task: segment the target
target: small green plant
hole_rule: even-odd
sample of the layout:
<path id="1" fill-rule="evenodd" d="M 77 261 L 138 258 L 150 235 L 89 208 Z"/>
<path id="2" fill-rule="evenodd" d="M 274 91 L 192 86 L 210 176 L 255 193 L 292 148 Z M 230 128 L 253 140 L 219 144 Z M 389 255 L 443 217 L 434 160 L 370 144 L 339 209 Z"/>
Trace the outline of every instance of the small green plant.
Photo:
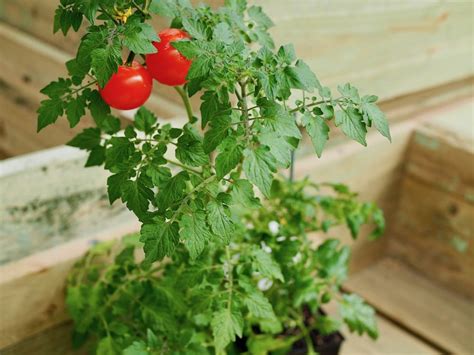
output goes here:
<path id="1" fill-rule="evenodd" d="M 38 111 L 38 131 L 65 115 L 73 128 L 88 111 L 95 123 L 68 143 L 90 153 L 85 166 L 104 166 L 111 174 L 107 181 L 110 204 L 119 199 L 143 222 L 138 241 L 128 242 L 111 263 L 100 262 L 110 251 L 105 245 L 97 247 L 74 269 L 69 282 L 68 305 L 76 324 L 76 341 L 89 334 L 95 335 L 98 354 L 195 353 L 236 351 L 236 339 L 245 336 L 252 353 L 288 348 L 295 341 L 315 329 L 324 334 L 337 328 L 337 322 L 315 312 L 322 303 L 336 296 L 341 306 L 341 316 L 352 330 L 377 336 L 372 309 L 355 295 L 339 295 L 339 287 L 347 272 L 348 249 L 332 238 L 315 249 L 305 235 L 308 230 L 328 231 L 332 226 L 345 222 L 355 237 L 361 225 L 372 218 L 377 226 L 374 236 L 383 231 L 383 215 L 373 204 L 362 204 L 342 185 L 316 186 L 307 181 L 286 183 L 276 178 L 278 169 L 291 167 L 294 153 L 305 133 L 310 137 L 317 155 L 321 155 L 328 139 L 331 122 L 348 137 L 364 145 L 368 128 L 372 126 L 390 140 L 390 133 L 385 116 L 376 105 L 377 97 L 372 95 L 361 96 L 352 84 L 339 85 L 337 96 L 322 84 L 304 61 L 297 58 L 292 44 L 276 48 L 267 30 L 274 24 L 257 5 L 248 7 L 245 0 L 228 0 L 218 11 L 206 6 L 193 7 L 187 0 L 62 0 L 56 12 L 54 29 L 66 35 L 71 28 L 77 32 L 83 22 L 87 23 L 76 57 L 66 63 L 69 76 L 50 83 L 41 92 L 48 96 Z M 140 107 L 133 122 L 123 129 L 109 107 L 124 109 L 138 108 L 149 97 L 153 83 L 152 78 L 164 85 L 174 86 L 183 101 L 189 121 L 180 128 L 165 124 L 144 107 Z M 157 34 L 149 22 L 154 14 L 171 18 L 171 28 Z M 305 195 L 305 189 L 331 188 L 335 195 Z M 193 113 L 189 97 L 201 95 L 200 117 Z M 139 262 L 133 255 L 138 244 L 144 249 L 144 260 Z M 311 319 L 302 318 L 303 305 L 314 313 Z M 263 291 L 259 284 L 273 285 Z"/>
<path id="2" fill-rule="evenodd" d="M 316 185 L 306 180 L 296 183 L 275 179 L 269 198 L 258 208 L 240 213 L 238 217 L 244 223 L 234 234 L 229 247 L 218 243 L 211 243 L 197 260 L 192 260 L 184 247 L 177 251 L 172 258 L 150 268 L 143 264 L 136 252 L 142 246 L 137 235 L 124 238 L 121 246 L 113 243 L 97 245 L 73 268 L 68 281 L 67 304 L 76 325 L 76 339 L 81 340 L 92 334 L 98 343 L 97 353 L 120 352 L 123 348 L 125 354 L 192 353 L 206 354 L 225 351 L 232 353 L 247 351 L 252 354 L 266 354 L 271 351 L 288 351 L 296 341 L 304 339 L 309 346 L 308 353 L 315 353 L 310 336 L 312 331 L 325 336 L 338 330 L 344 321 L 351 330 L 377 338 L 377 330 L 373 310 L 356 295 L 342 294 L 339 288 L 347 276 L 350 250 L 336 239 L 327 239 L 318 246 L 312 244 L 306 233 L 321 231 L 329 233 L 332 227 L 346 224 L 355 238 L 362 225 L 373 221 L 376 225 L 371 235 L 377 238 L 384 229 L 384 221 L 380 210 L 371 203 L 358 203 L 344 185 Z M 318 313 L 320 307 L 334 299 L 339 305 L 339 319 Z M 317 191 L 313 194 L 304 193 L 308 188 Z M 239 344 L 234 343 L 238 337 L 246 339 Z M 305 307 L 311 316 L 301 312 Z"/>

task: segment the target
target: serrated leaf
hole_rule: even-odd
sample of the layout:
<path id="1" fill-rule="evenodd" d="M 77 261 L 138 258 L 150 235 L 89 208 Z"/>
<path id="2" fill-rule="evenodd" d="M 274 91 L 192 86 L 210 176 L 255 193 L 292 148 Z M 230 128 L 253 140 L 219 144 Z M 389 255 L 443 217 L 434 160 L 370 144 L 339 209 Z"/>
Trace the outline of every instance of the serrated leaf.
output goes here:
<path id="1" fill-rule="evenodd" d="M 105 151 L 106 151 L 105 147 L 101 146 L 97 146 L 93 148 L 92 148 L 90 152 L 89 156 L 86 162 L 85 167 L 98 166 L 102 165 L 104 163 L 105 159 Z"/>
<path id="2" fill-rule="evenodd" d="M 172 175 L 170 169 L 166 167 L 157 167 L 152 166 L 148 167 L 146 172 L 147 174 L 152 180 L 153 185 L 159 187 L 166 183 L 168 181 L 169 181 Z"/>
<path id="3" fill-rule="evenodd" d="M 148 188 L 144 182 L 143 177 L 141 176 L 134 181 L 130 180 L 124 182 L 121 187 L 121 191 L 122 201 L 126 203 L 128 209 L 134 212 L 140 220 L 143 220 L 146 216 L 148 212 L 149 201 L 153 199 L 154 196 L 153 191 Z"/>
<path id="4" fill-rule="evenodd" d="M 261 206 L 259 199 L 255 197 L 253 189 L 253 185 L 247 180 L 239 179 L 241 180 L 235 180 L 232 186 L 231 194 L 232 200 L 233 205 L 241 205 L 246 208 L 257 208 Z"/>
<path id="5" fill-rule="evenodd" d="M 352 108 L 350 108 L 340 111 L 336 111 L 335 118 L 335 126 L 340 127 L 345 135 L 354 140 L 365 146 L 367 145 L 365 137 L 367 132 L 365 124 L 362 121 L 362 116 L 359 112 Z"/>
<path id="6" fill-rule="evenodd" d="M 273 102 L 267 99 L 261 99 L 257 102 L 261 109 L 261 115 L 265 118 L 264 125 L 270 128 L 281 136 L 289 137 L 293 137 L 297 139 L 301 139 L 301 133 L 296 123 L 294 116 L 287 111 L 284 107 L 275 102 Z"/>
<path id="7" fill-rule="evenodd" d="M 259 136 L 260 143 L 270 148 L 270 152 L 277 162 L 277 166 L 281 167 L 288 168 L 291 162 L 291 153 L 296 149 L 293 145 L 289 143 L 289 138 L 280 136 L 278 133 L 272 132 L 262 132 Z"/>
<path id="8" fill-rule="evenodd" d="M 121 48 L 118 42 L 102 48 L 95 49 L 90 53 L 91 57 L 91 66 L 93 70 L 98 81 L 99 86 L 103 88 L 107 83 L 113 74 L 117 72 L 119 65 L 122 65 Z"/>
<path id="9" fill-rule="evenodd" d="M 40 106 L 37 111 L 38 115 L 37 132 L 41 131 L 42 129 L 51 124 L 56 122 L 58 118 L 62 116 L 64 112 L 64 103 L 59 99 L 50 99 L 41 101 Z"/>
<path id="10" fill-rule="evenodd" d="M 82 132 L 75 136 L 72 140 L 67 143 L 67 145 L 81 149 L 90 150 L 100 145 L 101 137 L 101 132 L 99 128 L 85 128 Z"/>
<path id="11" fill-rule="evenodd" d="M 316 153 L 318 157 L 321 157 L 324 148 L 326 143 L 329 138 L 329 127 L 323 118 L 319 116 L 313 116 L 309 113 L 305 113 L 302 119 L 302 123 L 311 139 L 313 145 Z"/>
<path id="12" fill-rule="evenodd" d="M 71 91 L 70 88 L 72 83 L 70 79 L 66 79 L 60 78 L 56 81 L 53 81 L 43 88 L 40 92 L 46 95 L 51 98 L 59 98 L 68 93 Z"/>
<path id="13" fill-rule="evenodd" d="M 335 239 L 328 239 L 318 246 L 318 247 L 314 253 L 314 259 L 321 267 L 322 272 L 320 276 L 330 279 L 337 280 L 338 283 L 342 283 L 347 278 L 348 268 L 348 264 L 350 256 L 350 249 L 346 246 L 340 247 L 340 242 Z"/>
<path id="14" fill-rule="evenodd" d="M 220 106 L 217 94 L 211 91 L 206 91 L 201 97 L 202 102 L 200 107 L 201 117 L 202 123 L 201 124 L 203 130 L 205 128 L 208 122 L 212 120 L 215 115 L 220 112 Z"/>
<path id="15" fill-rule="evenodd" d="M 129 141 L 126 137 L 113 137 L 108 141 L 109 145 L 106 150 L 106 163 L 105 165 L 106 169 L 110 169 L 113 167 L 119 167 L 123 164 L 127 162 L 132 154 L 135 150 L 134 144 Z"/>
<path id="16" fill-rule="evenodd" d="M 265 319 L 272 319 L 278 322 L 274 313 L 272 305 L 262 292 L 250 283 L 240 281 L 239 284 L 245 291 L 244 302 L 248 309 L 251 314 L 255 317 Z"/>
<path id="17" fill-rule="evenodd" d="M 231 44 L 234 40 L 234 36 L 230 27 L 227 23 L 223 22 L 221 22 L 215 26 L 213 32 L 213 36 L 214 40 L 221 42 L 225 44 Z"/>
<path id="18" fill-rule="evenodd" d="M 260 6 L 252 6 L 247 9 L 248 14 L 253 21 L 258 25 L 266 29 L 270 28 L 274 25 L 272 20 L 265 14 Z"/>
<path id="19" fill-rule="evenodd" d="M 142 105 L 135 115 L 134 120 L 134 124 L 137 129 L 146 133 L 147 134 L 149 134 L 153 132 L 153 127 L 156 123 L 157 122 L 157 118 L 154 113 L 149 110 L 143 106 Z"/>
<path id="20" fill-rule="evenodd" d="M 117 355 L 118 349 L 116 345 L 114 343 L 112 338 L 110 337 L 106 337 L 101 339 L 98 343 L 97 347 L 96 352 L 97 355 Z"/>
<path id="21" fill-rule="evenodd" d="M 132 344 L 123 350 L 123 355 L 150 355 L 149 351 L 148 351 L 146 343 L 142 341 L 134 341 Z"/>
<path id="22" fill-rule="evenodd" d="M 210 230 L 206 222 L 206 215 L 204 211 L 200 210 L 196 210 L 189 214 L 183 215 L 179 223 L 180 227 L 180 235 L 184 242 L 185 247 L 189 251 L 191 259 L 196 259 L 204 249 L 207 243 L 211 240 L 213 235 Z"/>
<path id="23" fill-rule="evenodd" d="M 269 151 L 269 148 L 261 146 L 254 150 L 247 148 L 244 152 L 244 156 L 243 169 L 249 181 L 256 185 L 265 196 L 270 196 L 270 190 L 273 179 L 273 175 L 276 171 L 276 161 Z"/>
<path id="24" fill-rule="evenodd" d="M 123 173 L 118 173 L 108 177 L 107 182 L 107 188 L 109 199 L 110 204 L 113 204 L 113 202 L 121 197 L 121 187 L 127 180 L 127 175 Z"/>
<path id="25" fill-rule="evenodd" d="M 313 92 L 315 88 L 322 89 L 322 87 L 319 81 L 308 65 L 301 60 L 298 60 L 294 67 L 288 67 L 285 69 L 285 73 L 290 83 L 291 87 L 309 92 Z"/>
<path id="26" fill-rule="evenodd" d="M 365 120 L 374 124 L 377 130 L 391 142 L 391 136 L 389 127 L 388 122 L 385 115 L 379 108 L 375 103 L 369 102 L 363 102 L 361 106 Z"/>
<path id="27" fill-rule="evenodd" d="M 366 333 L 373 339 L 377 339 L 378 333 L 375 312 L 373 308 L 366 304 L 362 298 L 354 294 L 344 294 L 340 303 L 340 313 L 344 321 L 352 332 L 356 332 L 360 335 Z"/>
<path id="28" fill-rule="evenodd" d="M 144 23 L 137 21 L 128 21 L 125 29 L 124 34 L 123 44 L 136 54 L 143 54 L 156 53 L 156 49 L 151 42 L 160 41 L 154 29 L 150 24 Z"/>
<path id="29" fill-rule="evenodd" d="M 284 278 L 279 265 L 272 257 L 270 254 L 261 249 L 254 249 L 252 253 L 255 268 L 265 277 L 273 279 L 277 279 L 283 282 Z"/>
<path id="30" fill-rule="evenodd" d="M 140 241 L 144 243 L 145 259 L 145 263 L 150 264 L 156 261 L 162 260 L 166 256 L 172 256 L 179 242 L 179 228 L 178 223 L 175 222 L 171 224 L 162 220 L 154 221 L 154 224 L 146 224 L 142 225 L 140 233 Z"/>
<path id="31" fill-rule="evenodd" d="M 209 163 L 209 159 L 208 155 L 204 152 L 202 140 L 198 133 L 194 131 L 192 127 L 187 127 L 189 128 L 185 129 L 183 135 L 178 139 L 177 143 L 177 147 L 175 151 L 176 158 L 181 162 L 192 167 L 200 167 Z"/>
<path id="32" fill-rule="evenodd" d="M 238 143 L 234 137 L 227 137 L 220 146 L 220 153 L 217 155 L 215 163 L 217 177 L 220 179 L 227 175 L 233 169 L 238 165 L 242 157 L 243 147 Z"/>
<path id="33" fill-rule="evenodd" d="M 196 58 L 198 59 L 193 60 L 190 68 L 187 74 L 186 78 L 187 80 L 191 80 L 199 78 L 208 76 L 208 75 L 211 70 L 213 66 L 214 62 L 213 58 L 207 57 L 208 56 L 204 56 L 200 57 Z"/>
<path id="34" fill-rule="evenodd" d="M 221 239 L 224 244 L 228 244 L 230 241 L 234 232 L 235 228 L 234 224 L 229 215 L 228 208 L 221 203 L 217 201 L 211 201 L 207 204 L 206 208 L 208 212 L 207 219 L 212 231 L 215 235 Z"/>
<path id="35" fill-rule="evenodd" d="M 235 310 L 225 308 L 213 314 L 211 322 L 211 326 L 213 334 L 215 347 L 216 347 L 217 353 L 219 353 L 223 351 L 229 343 L 234 342 L 237 336 L 242 338 L 243 324 L 243 319 L 241 313 Z"/>
<path id="36" fill-rule="evenodd" d="M 182 171 L 174 176 L 166 182 L 160 190 L 157 199 L 158 203 L 158 207 L 162 210 L 166 209 L 183 198 L 186 192 L 186 181 L 189 180 L 189 176 L 187 172 Z"/>
<path id="37" fill-rule="evenodd" d="M 203 40 L 207 40 L 207 38 L 206 27 L 200 22 L 192 18 L 186 17 L 184 17 L 182 21 L 183 26 L 187 33 L 193 38 L 200 41 Z"/>
<path id="38" fill-rule="evenodd" d="M 204 140 L 204 151 L 208 154 L 215 150 L 216 148 L 229 134 L 231 119 L 228 115 L 219 115 L 213 119 L 210 123 L 210 129 L 205 133 Z"/>
<path id="39" fill-rule="evenodd" d="M 66 114 L 71 128 L 75 127 L 79 122 L 81 118 L 85 115 L 86 100 L 86 96 L 78 96 L 78 97 L 69 101 L 66 107 Z"/>

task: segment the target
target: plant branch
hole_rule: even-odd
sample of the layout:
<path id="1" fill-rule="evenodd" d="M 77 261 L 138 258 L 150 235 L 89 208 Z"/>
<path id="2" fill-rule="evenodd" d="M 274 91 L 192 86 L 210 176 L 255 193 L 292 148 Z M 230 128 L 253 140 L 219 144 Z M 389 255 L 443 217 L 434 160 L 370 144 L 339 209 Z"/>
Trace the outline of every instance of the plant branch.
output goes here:
<path id="1" fill-rule="evenodd" d="M 103 13 L 112 20 L 114 24 L 118 26 L 120 23 L 107 11 L 103 5 L 99 2 L 99 6 L 102 12 Z"/>
<path id="2" fill-rule="evenodd" d="M 183 88 L 179 86 L 174 86 L 175 89 L 181 97 L 186 109 L 187 114 L 188 118 L 188 120 L 191 124 L 193 122 L 194 118 L 193 112 L 189 97 L 187 93 Z"/>
<path id="3" fill-rule="evenodd" d="M 182 168 L 183 169 L 191 172 L 198 175 L 202 175 L 202 171 L 200 171 L 191 167 L 185 165 L 177 161 L 172 160 L 168 159 L 166 159 L 168 163 Z"/>

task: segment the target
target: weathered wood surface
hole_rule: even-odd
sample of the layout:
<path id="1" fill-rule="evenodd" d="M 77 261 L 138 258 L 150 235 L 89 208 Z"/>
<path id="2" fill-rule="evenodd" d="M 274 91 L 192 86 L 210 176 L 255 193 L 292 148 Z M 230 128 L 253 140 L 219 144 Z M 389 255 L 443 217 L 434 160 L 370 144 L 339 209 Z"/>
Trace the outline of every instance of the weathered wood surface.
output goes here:
<path id="1" fill-rule="evenodd" d="M 35 334 L 67 320 L 64 303 L 64 282 L 70 268 L 76 260 L 84 254 L 90 246 L 99 241 L 110 240 L 138 230 L 139 226 L 135 218 L 124 218 L 116 219 L 114 224 L 95 233 L 91 233 L 81 238 L 42 252 L 36 253 L 20 260 L 0 267 L 0 306 L 1 312 L 0 333 L 0 350 Z"/>
<path id="2" fill-rule="evenodd" d="M 470 100 L 448 111 L 433 116 L 429 122 L 417 129 L 409 146 L 404 177 L 401 187 L 399 204 L 390 231 L 390 252 L 430 278 L 440 282 L 451 289 L 474 298 L 474 217 L 474 101 Z"/>
<path id="3" fill-rule="evenodd" d="M 289 2 L 284 0 L 253 0 L 252 3 L 262 5 L 276 24 L 272 31 L 278 44 L 294 43 L 298 55 L 306 61 L 325 83 L 331 87 L 348 81 L 353 83 L 365 92 L 377 93 L 383 100 L 473 75 L 473 44 L 472 18 L 474 10 L 472 1 L 408 0 L 363 1 L 329 0 L 314 1 L 298 0 Z"/>
<path id="4" fill-rule="evenodd" d="M 449 289 L 440 287 L 412 270 L 396 259 L 387 258 L 352 276 L 346 284 L 348 289 L 361 295 L 381 313 L 390 318 L 444 350 L 442 353 L 457 354 L 472 354 L 474 350 L 474 321 L 474 303 L 463 298 Z"/>

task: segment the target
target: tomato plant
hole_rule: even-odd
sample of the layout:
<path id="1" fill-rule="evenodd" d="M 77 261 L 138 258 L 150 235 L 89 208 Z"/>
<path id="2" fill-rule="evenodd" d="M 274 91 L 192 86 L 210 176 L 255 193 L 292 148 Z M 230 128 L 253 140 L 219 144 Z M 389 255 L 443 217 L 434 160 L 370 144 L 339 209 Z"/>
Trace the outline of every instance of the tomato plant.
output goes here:
<path id="1" fill-rule="evenodd" d="M 133 61 L 131 65 L 123 65 L 118 67 L 118 71 L 112 75 L 106 85 L 99 90 L 102 99 L 111 107 L 122 110 L 129 110 L 137 108 L 143 105 L 148 99 L 150 97 L 153 85 L 151 75 L 142 65 L 135 61 Z"/>
<path id="2" fill-rule="evenodd" d="M 38 110 L 38 131 L 65 116 L 73 128 L 88 111 L 94 120 L 94 126 L 86 128 L 67 144 L 88 152 L 87 166 L 104 166 L 110 173 L 107 183 L 110 204 L 120 199 L 141 221 L 140 235 L 125 240 L 120 250 L 111 245 L 97 245 L 72 271 L 68 285 L 67 304 L 75 323 L 75 341 L 90 340 L 98 354 L 222 353 L 238 351 L 238 339 L 244 339 L 248 352 L 259 354 L 288 350 L 296 340 L 305 339 L 309 354 L 317 352 L 307 334 L 317 331 L 321 334 L 333 332 L 344 322 L 356 333 L 377 337 L 374 311 L 359 296 L 341 294 L 340 286 L 347 275 L 349 248 L 336 239 L 329 238 L 316 249 L 310 242 L 307 233 L 312 231 L 329 232 L 334 225 L 345 224 L 355 239 L 364 223 L 375 223 L 374 238 L 384 231 L 383 213 L 374 204 L 357 202 L 357 196 L 344 185 L 281 178 L 280 171 L 294 166 L 294 154 L 304 135 L 308 136 L 318 157 L 322 155 L 332 128 L 365 146 L 368 129 L 373 128 L 390 140 L 390 131 L 385 116 L 376 104 L 377 96 L 363 95 L 350 83 L 338 86 L 337 91 L 324 86 L 306 63 L 298 58 L 292 44 L 276 47 L 268 31 L 273 23 L 260 7 L 247 5 L 246 0 L 227 0 L 222 8 L 214 10 L 207 6 L 193 7 L 187 0 L 119 0 L 95 1 L 69 0 L 61 2 L 56 12 L 55 30 L 78 30 L 82 22 L 88 22 L 75 58 L 67 62 L 68 76 L 52 82 L 41 91 L 47 96 Z M 149 65 L 166 76 L 166 84 L 175 85 L 186 109 L 189 122 L 177 128 L 163 122 L 145 107 L 141 107 L 130 124 L 122 127 L 95 86 L 103 87 L 122 71 L 123 51 L 131 58 L 160 58 L 160 47 L 165 59 Z M 149 21 L 156 15 L 170 18 L 173 29 L 160 33 L 161 43 Z M 339 317 L 320 315 L 317 310 L 330 299 L 339 304 Z M 200 115 L 193 112 L 189 98 L 195 95 L 201 96 Z M 135 259 L 135 248 L 144 249 L 144 259 Z M 313 312 L 309 321 L 302 313 L 306 306 Z M 109 100 L 119 98 L 120 91 Z"/>
<path id="3" fill-rule="evenodd" d="M 149 71 L 153 77 L 160 83 L 171 86 L 185 85 L 188 72 L 191 65 L 191 61 L 181 54 L 178 50 L 173 47 L 173 42 L 189 38 L 189 35 L 184 31 L 177 29 L 166 29 L 157 34 L 161 41 L 152 43 L 157 48 L 157 53 L 149 54 L 146 57 L 146 63 Z"/>

